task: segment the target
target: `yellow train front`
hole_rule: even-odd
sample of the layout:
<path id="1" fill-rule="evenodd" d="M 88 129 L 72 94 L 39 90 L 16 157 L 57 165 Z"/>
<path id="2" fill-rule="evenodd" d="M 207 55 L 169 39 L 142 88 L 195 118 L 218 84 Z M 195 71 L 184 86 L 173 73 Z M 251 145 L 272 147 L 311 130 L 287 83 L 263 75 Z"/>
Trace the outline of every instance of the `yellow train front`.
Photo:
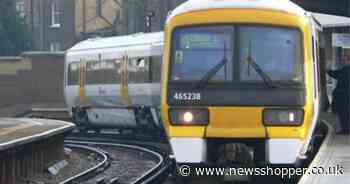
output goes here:
<path id="1" fill-rule="evenodd" d="M 162 97 L 161 102 L 163 122 L 173 150 L 177 163 L 207 163 L 219 164 L 232 161 L 230 157 L 244 150 L 256 163 L 277 164 L 294 164 L 301 160 L 306 158 L 317 122 L 319 111 L 320 92 L 318 81 L 318 33 L 317 25 L 311 15 L 295 4 L 287 0 L 205 0 L 201 1 L 190 0 L 176 8 L 169 16 L 165 30 L 165 46 L 162 79 Z"/>

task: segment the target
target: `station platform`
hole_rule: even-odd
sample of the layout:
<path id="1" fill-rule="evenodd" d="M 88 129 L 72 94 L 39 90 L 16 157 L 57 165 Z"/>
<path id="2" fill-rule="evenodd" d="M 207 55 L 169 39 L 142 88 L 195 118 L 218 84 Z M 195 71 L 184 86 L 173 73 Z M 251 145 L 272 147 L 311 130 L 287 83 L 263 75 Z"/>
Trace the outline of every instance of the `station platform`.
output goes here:
<path id="1" fill-rule="evenodd" d="M 328 127 L 328 133 L 319 151 L 315 157 L 309 168 L 320 168 L 325 169 L 326 173 L 322 174 L 316 174 L 308 173 L 302 177 L 298 184 L 328 184 L 332 183 L 343 184 L 350 184 L 350 135 L 341 135 L 336 133 L 341 129 L 339 123 L 335 115 L 323 115 L 322 118 L 323 123 Z M 336 173 L 336 168 L 341 169 L 337 171 L 342 171 L 342 173 Z"/>
<path id="2" fill-rule="evenodd" d="M 33 117 L 35 117 L 47 119 L 51 119 L 67 121 L 69 122 L 73 120 L 72 119 L 67 108 L 48 108 L 32 107 L 30 114 Z"/>
<path id="3" fill-rule="evenodd" d="M 0 117 L 24 117 L 28 115 L 32 115 L 34 112 L 34 115 L 46 115 L 44 116 L 48 115 L 42 113 L 48 113 L 49 115 L 54 114 L 63 114 L 64 116 L 68 116 L 68 109 L 66 109 L 66 105 L 64 103 L 60 103 L 56 102 L 57 103 L 34 103 L 14 104 L 10 104 L 0 105 Z M 46 119 L 55 119 L 50 117 L 49 117 L 47 118 L 43 118 Z"/>
<path id="4" fill-rule="evenodd" d="M 55 120 L 40 119 L 20 118 L 0 118 L 0 183 L 13 184 L 18 183 L 18 180 L 27 182 L 26 179 L 32 176 L 36 173 L 45 169 L 49 165 L 59 160 L 64 159 L 64 139 L 67 134 L 74 129 L 75 125 L 67 122 Z"/>
<path id="5" fill-rule="evenodd" d="M 9 148 L 14 147 L 38 140 L 43 139 L 69 131 L 73 129 L 74 125 L 70 123 L 61 121 L 51 120 L 38 119 L 20 118 L 14 119 L 16 118 L 0 118 L 0 151 L 2 151 Z"/>

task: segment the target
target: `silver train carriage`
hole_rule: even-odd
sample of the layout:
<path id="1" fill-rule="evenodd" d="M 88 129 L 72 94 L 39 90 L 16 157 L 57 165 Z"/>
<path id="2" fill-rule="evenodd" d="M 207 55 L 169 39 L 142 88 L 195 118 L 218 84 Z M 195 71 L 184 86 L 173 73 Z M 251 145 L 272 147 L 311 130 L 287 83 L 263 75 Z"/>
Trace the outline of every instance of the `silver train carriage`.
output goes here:
<path id="1" fill-rule="evenodd" d="M 155 33 L 139 33 L 131 35 L 106 38 L 95 38 L 80 42 L 66 52 L 65 74 L 64 87 L 65 100 L 73 120 L 77 125 L 85 127 L 108 127 L 131 128 L 142 126 L 155 127 L 159 125 L 160 88 L 161 69 L 163 46 L 163 32 Z"/>

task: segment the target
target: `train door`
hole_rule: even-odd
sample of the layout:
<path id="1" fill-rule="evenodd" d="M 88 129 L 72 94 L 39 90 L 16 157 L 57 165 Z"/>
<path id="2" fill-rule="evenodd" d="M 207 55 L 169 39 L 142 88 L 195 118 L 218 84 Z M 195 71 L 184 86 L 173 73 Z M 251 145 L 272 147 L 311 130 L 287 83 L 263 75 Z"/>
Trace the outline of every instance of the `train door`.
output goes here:
<path id="1" fill-rule="evenodd" d="M 122 64 L 121 79 L 121 94 L 123 105 L 128 106 L 128 107 L 132 105 L 131 100 L 129 94 L 129 70 L 128 72 L 129 59 L 128 55 L 124 55 L 123 58 Z"/>
<path id="2" fill-rule="evenodd" d="M 79 67 L 79 105 L 82 107 L 87 105 L 86 102 L 87 98 L 86 97 L 86 88 L 85 90 L 86 82 L 86 63 L 82 62 Z"/>

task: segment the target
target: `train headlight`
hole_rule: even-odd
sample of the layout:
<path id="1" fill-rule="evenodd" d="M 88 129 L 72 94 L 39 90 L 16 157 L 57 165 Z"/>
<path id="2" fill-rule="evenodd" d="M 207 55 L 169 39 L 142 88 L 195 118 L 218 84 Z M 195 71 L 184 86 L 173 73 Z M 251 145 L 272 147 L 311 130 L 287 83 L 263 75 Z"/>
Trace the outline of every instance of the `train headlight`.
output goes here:
<path id="1" fill-rule="evenodd" d="M 298 126 L 302 124 L 304 119 L 304 111 L 301 109 L 265 109 L 263 113 L 263 120 L 265 125 L 270 126 Z"/>
<path id="2" fill-rule="evenodd" d="M 184 122 L 189 123 L 193 122 L 193 113 L 191 112 L 186 112 L 183 114 L 183 118 Z"/>
<path id="3" fill-rule="evenodd" d="M 208 109 L 170 109 L 169 111 L 170 123 L 173 125 L 207 125 L 209 122 L 209 114 Z"/>

